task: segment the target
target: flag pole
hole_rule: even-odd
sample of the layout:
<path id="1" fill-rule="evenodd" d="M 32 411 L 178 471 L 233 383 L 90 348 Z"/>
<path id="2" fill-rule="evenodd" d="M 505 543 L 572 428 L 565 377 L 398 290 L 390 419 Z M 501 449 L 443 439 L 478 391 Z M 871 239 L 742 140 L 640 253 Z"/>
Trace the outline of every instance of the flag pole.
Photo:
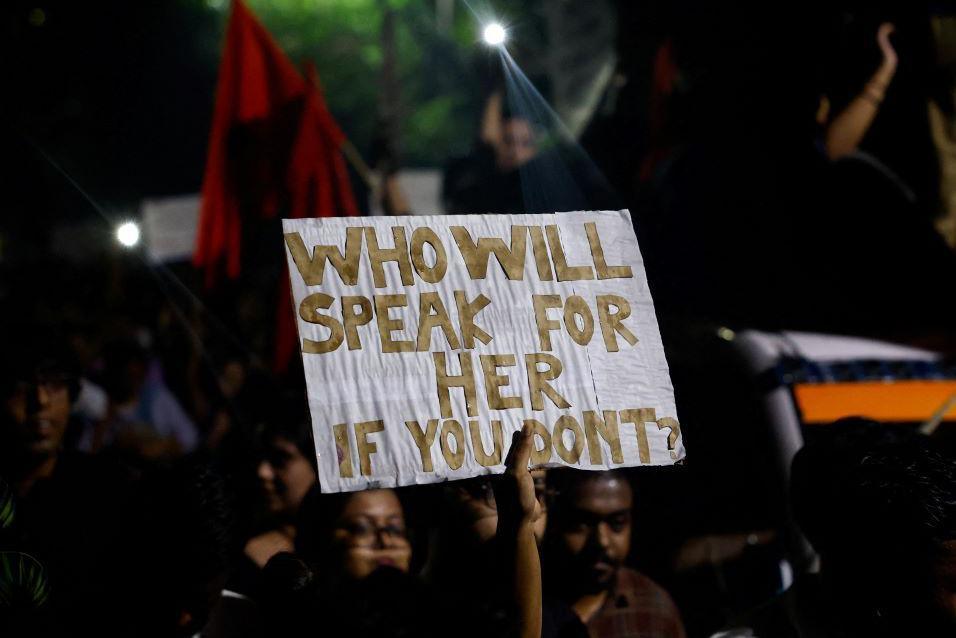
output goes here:
<path id="1" fill-rule="evenodd" d="M 375 185 L 371 169 L 361 156 L 350 140 L 344 139 L 340 146 L 340 149 L 345 157 L 356 171 L 368 188 L 374 189 Z"/>

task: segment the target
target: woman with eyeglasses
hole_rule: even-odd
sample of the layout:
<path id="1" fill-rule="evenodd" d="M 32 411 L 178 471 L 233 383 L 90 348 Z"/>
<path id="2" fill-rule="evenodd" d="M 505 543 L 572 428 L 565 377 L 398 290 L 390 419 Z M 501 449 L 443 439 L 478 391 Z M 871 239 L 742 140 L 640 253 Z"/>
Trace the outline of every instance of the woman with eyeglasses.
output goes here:
<path id="1" fill-rule="evenodd" d="M 395 491 L 390 488 L 358 492 L 322 495 L 316 491 L 307 496 L 302 508 L 297 539 L 297 553 L 316 571 L 319 578 L 329 581 L 361 581 L 380 568 L 389 568 L 408 574 L 411 560 L 411 545 L 409 541 L 403 507 Z"/>
<path id="2" fill-rule="evenodd" d="M 410 573 L 413 546 L 406 525 L 405 513 L 398 492 L 387 488 L 350 493 L 321 494 L 315 489 L 302 503 L 296 540 L 296 557 L 280 553 L 265 566 L 271 591 L 266 611 L 266 624 L 273 635 L 372 636 L 485 636 L 489 620 L 469 614 L 461 601 Z M 540 568 L 533 524 L 540 514 L 533 478 L 528 468 L 531 446 L 530 432 L 521 431 L 513 438 L 505 475 L 495 482 L 495 498 L 498 512 L 497 535 L 498 552 L 483 568 L 494 575 L 496 590 L 509 593 L 511 622 L 508 632 L 496 634 L 538 638 L 541 630 L 541 599 Z M 476 579 L 478 575 L 462 569 L 461 579 Z"/>

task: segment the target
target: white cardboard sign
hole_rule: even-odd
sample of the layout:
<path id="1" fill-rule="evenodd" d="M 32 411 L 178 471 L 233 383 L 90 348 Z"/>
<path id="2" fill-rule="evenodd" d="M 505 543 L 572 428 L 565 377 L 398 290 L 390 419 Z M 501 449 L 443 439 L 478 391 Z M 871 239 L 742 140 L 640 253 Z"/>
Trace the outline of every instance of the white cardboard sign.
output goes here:
<path id="1" fill-rule="evenodd" d="M 627 210 L 536 215 L 494 215 L 295 219 L 282 223 L 323 493 L 438 482 L 502 472 L 512 433 L 530 420 L 535 431 L 532 464 L 596 470 L 644 465 L 670 465 L 685 457 L 669 373 L 639 248 Z"/>

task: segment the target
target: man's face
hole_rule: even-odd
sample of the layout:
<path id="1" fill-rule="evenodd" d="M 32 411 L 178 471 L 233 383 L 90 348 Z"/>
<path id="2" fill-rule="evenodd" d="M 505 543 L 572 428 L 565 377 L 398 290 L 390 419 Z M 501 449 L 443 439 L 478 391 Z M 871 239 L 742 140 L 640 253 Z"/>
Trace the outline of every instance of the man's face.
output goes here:
<path id="1" fill-rule="evenodd" d="M 271 442 L 266 457 L 261 460 L 258 466 L 258 478 L 269 509 L 274 514 L 293 515 L 298 509 L 303 499 L 315 483 L 317 477 L 309 460 L 303 455 L 295 444 L 279 436 Z"/>
<path id="2" fill-rule="evenodd" d="M 565 564 L 569 571 L 568 577 L 585 592 L 598 592 L 612 586 L 619 568 L 629 553 L 631 533 L 631 511 L 633 503 L 632 491 L 627 481 L 612 475 L 584 476 L 566 496 L 557 525 L 557 541 L 560 549 L 565 555 Z"/>
<path id="3" fill-rule="evenodd" d="M 504 171 L 508 171 L 516 169 L 533 159 L 537 152 L 537 147 L 534 130 L 529 122 L 522 118 L 510 118 L 504 122 L 502 129 L 502 144 L 498 157 L 498 167 Z"/>
<path id="4" fill-rule="evenodd" d="M 7 396 L 4 407 L 9 421 L 13 428 L 15 436 L 28 454 L 35 456 L 49 456 L 55 454 L 60 448 L 69 419 L 71 404 L 68 380 L 50 377 L 18 382 Z"/>

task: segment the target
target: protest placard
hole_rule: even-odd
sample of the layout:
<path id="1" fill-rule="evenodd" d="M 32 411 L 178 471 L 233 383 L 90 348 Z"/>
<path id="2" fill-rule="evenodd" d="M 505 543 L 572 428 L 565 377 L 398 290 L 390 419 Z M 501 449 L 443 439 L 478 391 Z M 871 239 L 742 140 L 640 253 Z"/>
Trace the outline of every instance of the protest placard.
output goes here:
<path id="1" fill-rule="evenodd" d="M 591 469 L 673 464 L 685 455 L 662 343 L 638 245 L 627 211 L 530 215 L 492 215 L 295 219 L 282 223 L 323 493 L 436 482 L 502 471 L 512 433 L 530 420 L 536 436 L 532 463 Z"/>

